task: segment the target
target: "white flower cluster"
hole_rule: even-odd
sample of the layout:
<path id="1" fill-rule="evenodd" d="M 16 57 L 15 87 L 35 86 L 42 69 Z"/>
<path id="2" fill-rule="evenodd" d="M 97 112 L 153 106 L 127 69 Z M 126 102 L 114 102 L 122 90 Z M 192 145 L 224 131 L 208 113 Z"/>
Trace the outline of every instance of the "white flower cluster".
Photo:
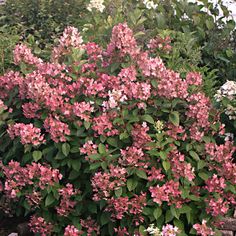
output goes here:
<path id="1" fill-rule="evenodd" d="M 227 97 L 230 100 L 234 100 L 236 97 L 236 82 L 232 81 L 228 81 L 223 85 L 222 85 L 220 89 L 217 92 L 215 96 L 215 97 L 217 101 L 221 101 L 223 97 Z"/>
<path id="2" fill-rule="evenodd" d="M 220 102 L 225 98 L 229 99 L 232 102 L 229 104 L 227 104 L 225 111 L 225 112 L 229 117 L 229 119 L 234 120 L 236 119 L 236 86 L 236 82 L 232 81 L 227 81 L 217 92 L 214 96 L 217 102 Z"/>
<path id="3" fill-rule="evenodd" d="M 161 236 L 162 235 L 160 231 L 157 227 L 154 227 L 154 224 L 150 224 L 149 226 L 145 231 L 149 233 L 151 235 L 157 236 Z"/>
<path id="4" fill-rule="evenodd" d="M 104 10 L 105 9 L 104 0 L 91 0 L 87 7 L 88 10 L 91 11 L 93 10 L 91 9 L 95 9 L 101 12 L 101 14 Z"/>
<path id="5" fill-rule="evenodd" d="M 153 2 L 155 1 L 149 0 L 143 0 L 143 2 L 147 9 L 154 9 L 155 10 L 156 9 L 158 5 Z"/>

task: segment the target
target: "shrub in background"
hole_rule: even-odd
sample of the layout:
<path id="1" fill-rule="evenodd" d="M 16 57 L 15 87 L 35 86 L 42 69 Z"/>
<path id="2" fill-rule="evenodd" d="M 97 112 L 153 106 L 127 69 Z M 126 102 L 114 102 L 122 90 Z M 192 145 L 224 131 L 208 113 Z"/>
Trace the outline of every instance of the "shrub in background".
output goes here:
<path id="1" fill-rule="evenodd" d="M 1 177 L 1 209 L 4 214 L 31 216 L 30 227 L 35 234 L 44 235 L 145 235 L 149 233 L 162 231 L 162 235 L 213 235 L 213 231 L 220 235 L 216 229 L 219 225 L 222 216 L 230 213 L 230 206 L 235 205 L 235 173 L 236 165 L 233 161 L 234 145 L 229 141 L 225 142 L 219 135 L 224 135 L 224 129 L 219 120 L 220 113 L 212 107 L 209 98 L 202 92 L 202 75 L 197 72 L 179 72 L 167 68 L 161 58 L 152 53 L 159 48 L 170 50 L 169 40 L 161 43 L 154 38 L 145 49 L 138 45 L 131 29 L 125 24 L 119 24 L 113 28 L 110 43 L 104 48 L 93 42 L 84 42 L 81 36 L 75 28 L 67 27 L 57 46 L 53 49 L 50 62 L 45 62 L 32 54 L 31 50 L 24 45 L 18 45 L 14 51 L 14 61 L 21 68 L 19 72 L 11 71 L 0 77 L 1 119 L 0 133 Z"/>

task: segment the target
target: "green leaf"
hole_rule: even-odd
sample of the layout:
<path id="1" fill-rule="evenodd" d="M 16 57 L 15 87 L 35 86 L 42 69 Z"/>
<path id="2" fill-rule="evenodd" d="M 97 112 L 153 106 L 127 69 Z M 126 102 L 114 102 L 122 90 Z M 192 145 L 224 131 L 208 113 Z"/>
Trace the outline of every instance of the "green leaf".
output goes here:
<path id="1" fill-rule="evenodd" d="M 54 196 L 51 194 L 47 195 L 47 196 L 45 200 L 45 205 L 46 207 L 51 205 L 55 200 Z"/>
<path id="2" fill-rule="evenodd" d="M 196 152 L 191 150 L 189 153 L 191 157 L 193 157 L 194 160 L 199 161 L 200 159 L 197 153 Z"/>
<path id="3" fill-rule="evenodd" d="M 142 225 L 140 225 L 139 228 L 139 232 L 142 236 L 146 236 L 147 234 L 145 230 L 147 229 Z"/>
<path id="4" fill-rule="evenodd" d="M 134 179 L 131 178 L 127 180 L 127 187 L 129 191 L 130 191 L 134 190 L 137 186 L 138 182 Z"/>
<path id="5" fill-rule="evenodd" d="M 93 163 L 91 164 L 89 169 L 91 170 L 98 169 L 99 166 L 100 168 L 101 164 L 100 162 L 95 162 L 97 163 Z"/>
<path id="6" fill-rule="evenodd" d="M 100 143 L 98 146 L 98 150 L 100 154 L 105 154 L 106 152 L 106 148 L 104 144 Z"/>
<path id="7" fill-rule="evenodd" d="M 129 136 L 130 135 L 126 132 L 122 133 L 119 135 L 120 140 L 123 140 L 128 138 Z"/>
<path id="8" fill-rule="evenodd" d="M 172 219 L 173 221 L 174 216 L 172 214 L 170 210 L 167 210 L 165 216 L 165 223 L 167 223 L 171 221 Z"/>
<path id="9" fill-rule="evenodd" d="M 161 152 L 159 153 L 162 160 L 166 160 L 167 158 L 167 153 L 163 151 L 159 151 Z"/>
<path id="10" fill-rule="evenodd" d="M 162 209 L 158 207 L 159 208 L 155 208 L 154 212 L 153 210 L 153 215 L 156 220 L 160 217 L 162 213 Z"/>
<path id="11" fill-rule="evenodd" d="M 170 162 L 168 161 L 164 161 L 162 162 L 163 168 L 166 170 L 164 171 L 168 171 L 170 168 Z"/>
<path id="12" fill-rule="evenodd" d="M 63 143 L 62 146 L 62 152 L 65 156 L 69 156 L 68 155 L 70 151 L 70 145 L 67 143 Z"/>
<path id="13" fill-rule="evenodd" d="M 84 126 L 86 129 L 87 130 L 88 130 L 91 124 L 90 122 L 86 121 L 84 121 Z"/>
<path id="14" fill-rule="evenodd" d="M 154 124 L 155 122 L 153 118 L 151 118 L 153 117 L 147 114 L 145 115 L 143 115 L 142 118 L 143 120 L 148 122 L 149 123 Z"/>
<path id="15" fill-rule="evenodd" d="M 181 234 L 184 230 L 184 225 L 180 220 L 176 219 L 174 219 L 174 225 L 178 227 L 181 231 Z"/>
<path id="16" fill-rule="evenodd" d="M 100 218 L 101 224 L 102 226 L 110 222 L 110 219 L 109 214 L 105 213 L 102 213 L 102 214 Z"/>
<path id="17" fill-rule="evenodd" d="M 173 205 L 171 205 L 170 209 L 172 214 L 175 218 L 179 219 L 179 215 L 180 216 L 178 208 L 177 208 Z"/>
<path id="18" fill-rule="evenodd" d="M 107 143 L 112 146 L 115 147 L 119 146 L 118 145 L 117 140 L 114 138 L 110 137 L 107 139 Z"/>
<path id="19" fill-rule="evenodd" d="M 192 210 L 191 207 L 187 206 L 188 205 L 183 205 L 182 208 L 179 209 L 179 211 L 181 214 L 189 212 Z"/>
<path id="20" fill-rule="evenodd" d="M 73 170 L 70 172 L 69 179 L 72 180 L 73 180 L 79 177 L 80 174 L 81 173 L 75 170 Z"/>
<path id="21" fill-rule="evenodd" d="M 205 161 L 203 160 L 199 160 L 197 164 L 198 171 L 199 170 L 203 168 L 207 165 Z"/>
<path id="22" fill-rule="evenodd" d="M 175 112 L 172 112 L 169 114 L 169 118 L 170 122 L 174 124 L 175 126 L 179 126 L 180 121 L 179 114 L 177 111 L 173 111 Z"/>
<path id="23" fill-rule="evenodd" d="M 116 190 L 115 191 L 115 195 L 118 199 L 122 194 L 122 188 L 121 187 Z"/>
<path id="24" fill-rule="evenodd" d="M 76 160 L 78 159 L 74 160 L 71 160 L 71 162 L 72 168 L 78 172 L 79 172 L 81 167 L 81 163 L 80 160 Z"/>
<path id="25" fill-rule="evenodd" d="M 143 179 L 147 179 L 147 175 L 145 171 L 137 169 L 136 171 L 136 175 L 141 178 Z"/>
<path id="26" fill-rule="evenodd" d="M 206 181 L 209 177 L 206 173 L 202 172 L 198 173 L 198 176 L 202 179 Z"/>
<path id="27" fill-rule="evenodd" d="M 35 162 L 39 161 L 42 157 L 42 152 L 40 151 L 34 151 L 33 154 L 33 158 Z"/>

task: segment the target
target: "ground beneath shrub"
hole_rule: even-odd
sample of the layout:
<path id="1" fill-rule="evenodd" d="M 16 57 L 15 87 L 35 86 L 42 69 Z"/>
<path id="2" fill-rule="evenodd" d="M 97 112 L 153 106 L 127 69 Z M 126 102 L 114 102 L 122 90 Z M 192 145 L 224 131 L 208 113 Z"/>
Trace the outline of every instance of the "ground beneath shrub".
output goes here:
<path id="1" fill-rule="evenodd" d="M 29 232 L 28 223 L 27 224 L 28 219 L 22 218 L 5 218 L 0 220 L 0 236 L 13 236 L 17 235 L 22 236 L 30 236 L 33 235 Z M 14 233 L 16 234 L 13 234 Z"/>

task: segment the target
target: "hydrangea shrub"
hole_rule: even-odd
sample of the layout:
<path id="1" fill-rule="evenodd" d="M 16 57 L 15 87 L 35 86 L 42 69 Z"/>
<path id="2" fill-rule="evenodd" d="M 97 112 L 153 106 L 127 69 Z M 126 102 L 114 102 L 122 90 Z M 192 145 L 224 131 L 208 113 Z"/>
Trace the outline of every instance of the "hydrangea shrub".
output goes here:
<path id="1" fill-rule="evenodd" d="M 32 54 L 30 49 L 23 45 L 18 45 L 14 52 L 14 59 L 19 68 L 18 72 L 10 71 L 0 77 L 0 152 L 1 158 L 0 171 L 1 212 L 8 215 L 30 215 L 29 227 L 37 235 L 64 235 L 68 236 L 87 235 L 142 235 L 153 234 L 166 236 L 175 235 L 218 235 L 216 228 L 221 224 L 221 217 L 230 212 L 230 206 L 235 205 L 236 165 L 233 161 L 234 145 L 229 141 L 223 142 L 219 135 L 224 135 L 224 128 L 219 120 L 220 114 L 213 106 L 202 90 L 202 77 L 198 72 L 180 73 L 166 67 L 161 58 L 151 56 L 155 42 L 146 50 L 138 45 L 131 29 L 125 24 L 118 24 L 113 29 L 110 42 L 105 49 L 93 42 L 84 42 L 76 28 L 68 27 L 53 50 L 50 62 L 45 62 Z"/>

